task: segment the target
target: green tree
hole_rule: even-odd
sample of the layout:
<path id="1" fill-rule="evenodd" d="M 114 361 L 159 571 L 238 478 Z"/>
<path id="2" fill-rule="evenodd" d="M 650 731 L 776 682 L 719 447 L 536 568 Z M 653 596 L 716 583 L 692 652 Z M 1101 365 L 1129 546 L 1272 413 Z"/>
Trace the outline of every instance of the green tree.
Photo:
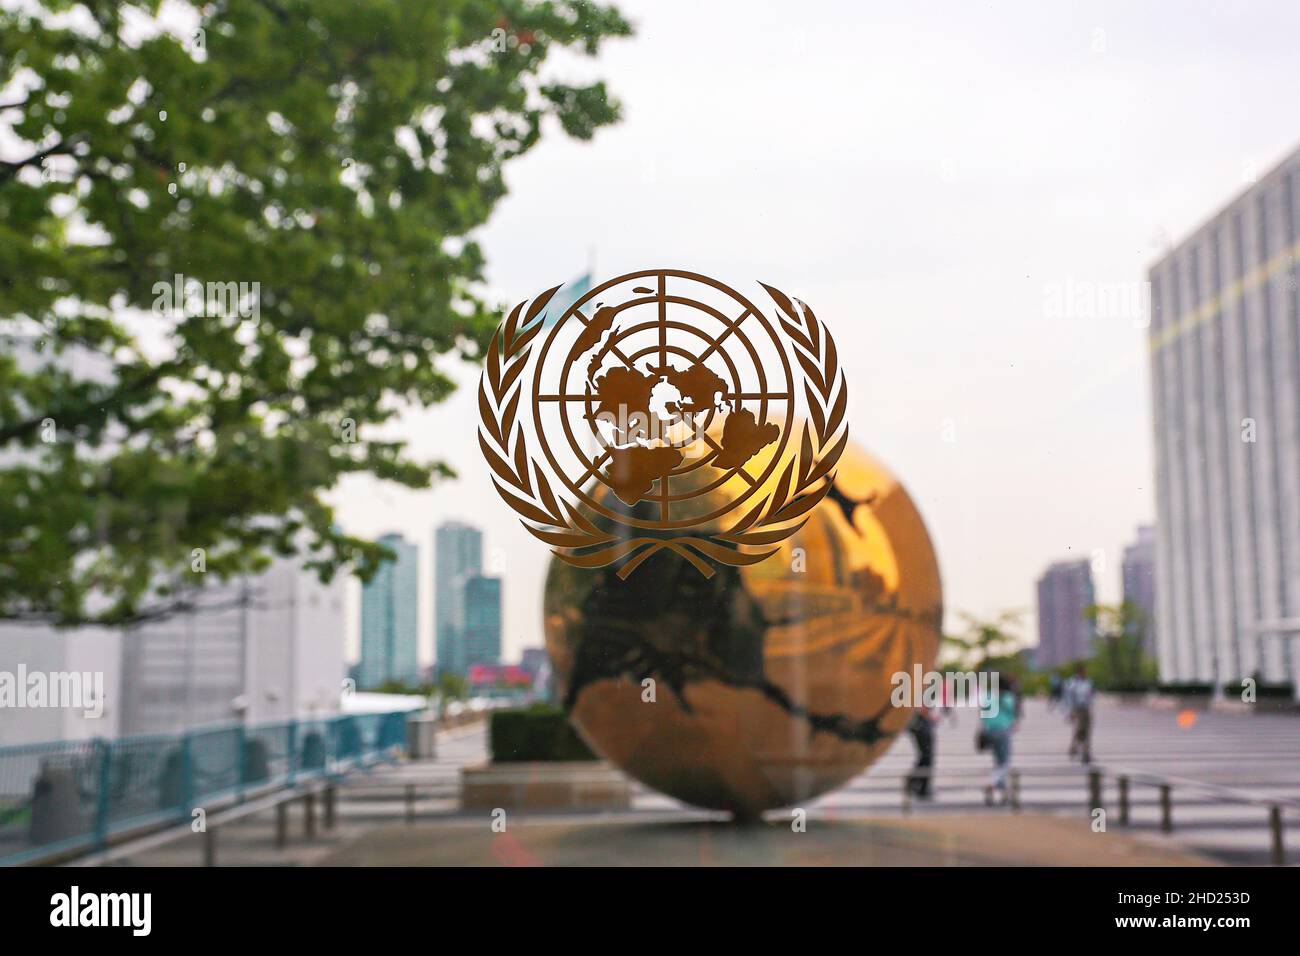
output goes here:
<path id="1" fill-rule="evenodd" d="M 1146 654 L 1148 619 L 1141 607 L 1129 599 L 1118 605 L 1094 604 L 1085 609 L 1084 617 L 1093 624 L 1097 636 L 1089 666 L 1089 675 L 1098 687 L 1107 690 L 1142 689 L 1154 685 L 1158 679 L 1158 664 Z"/>
<path id="2" fill-rule="evenodd" d="M 384 681 L 372 688 L 365 689 L 377 693 L 422 696 L 428 696 L 430 688 L 423 685 L 411 684 L 403 681 L 390 679 Z"/>
<path id="3" fill-rule="evenodd" d="M 436 690 L 444 701 L 459 700 L 466 698 L 468 690 L 467 680 L 464 676 L 452 673 L 440 673 L 435 684 Z"/>
<path id="4" fill-rule="evenodd" d="M 451 473 L 444 463 L 415 461 L 377 430 L 406 403 L 435 404 L 453 388 L 433 359 L 444 353 L 477 359 L 496 319 L 482 292 L 483 255 L 471 236 L 506 192 L 502 167 L 534 146 L 548 126 L 583 140 L 619 115 L 602 82 L 572 85 L 551 77 L 547 59 L 561 47 L 593 56 L 604 39 L 631 33 L 616 9 L 581 0 L 219 0 L 188 8 L 195 26 L 177 32 L 141 28 L 161 7 L 159 0 L 45 0 L 36 16 L 23 9 L 0 10 L 0 130 L 17 146 L 0 170 L 0 619 L 123 625 L 183 609 L 204 580 L 260 570 L 274 554 L 303 553 L 324 577 L 348 567 L 367 577 L 386 553 L 376 544 L 340 533 L 322 496 L 347 473 L 364 472 L 414 488 Z M 178 274 L 205 289 L 188 303 L 168 294 Z"/>
<path id="5" fill-rule="evenodd" d="M 1023 646 L 1023 639 L 1017 634 L 1024 612 L 1019 610 L 1006 610 L 989 619 L 983 619 L 964 613 L 960 615 L 965 625 L 964 630 L 954 635 L 945 635 L 943 642 L 944 646 L 942 654 L 956 665 L 965 669 L 978 671 L 997 665 L 1008 665 Z"/>

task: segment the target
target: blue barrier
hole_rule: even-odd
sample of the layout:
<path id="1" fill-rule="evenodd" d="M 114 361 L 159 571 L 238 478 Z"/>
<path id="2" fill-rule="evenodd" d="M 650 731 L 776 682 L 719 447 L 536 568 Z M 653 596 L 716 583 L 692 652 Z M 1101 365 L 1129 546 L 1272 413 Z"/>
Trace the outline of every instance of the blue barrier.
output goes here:
<path id="1" fill-rule="evenodd" d="M 406 743 L 406 712 L 341 716 L 256 725 L 237 724 L 197 728 L 186 733 L 0 747 L 0 865 L 12 865 L 59 854 L 105 847 L 115 834 L 144 827 L 190 821 L 194 808 L 240 801 L 247 793 L 337 776 L 353 768 L 395 757 Z"/>

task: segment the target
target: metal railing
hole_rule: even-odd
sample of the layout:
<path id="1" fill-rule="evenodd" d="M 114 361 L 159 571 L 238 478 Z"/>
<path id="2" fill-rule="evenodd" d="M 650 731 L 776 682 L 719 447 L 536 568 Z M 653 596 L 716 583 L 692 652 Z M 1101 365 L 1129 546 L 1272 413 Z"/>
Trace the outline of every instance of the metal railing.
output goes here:
<path id="1" fill-rule="evenodd" d="M 1180 777 L 1159 775 L 1123 768 L 1106 768 L 1093 765 L 1088 772 L 1089 810 L 1104 809 L 1104 782 L 1107 775 L 1115 779 L 1118 802 L 1118 821 L 1122 827 L 1130 825 L 1131 805 L 1131 789 L 1136 783 L 1158 788 L 1160 811 L 1160 828 L 1163 833 L 1173 833 L 1174 789 L 1209 794 L 1219 801 L 1253 806 L 1267 812 L 1261 815 L 1260 823 L 1268 825 L 1270 837 L 1270 861 L 1273 865 L 1284 866 L 1286 861 L 1284 814 L 1300 815 L 1300 803 L 1282 798 L 1261 798 L 1237 789 Z"/>
<path id="2" fill-rule="evenodd" d="M 1161 775 L 1119 767 L 1108 768 L 1098 764 L 1067 764 L 1008 769 L 1008 790 L 999 805 L 1018 813 L 1025 805 L 1021 781 L 1025 776 L 1054 777 L 1081 774 L 1086 790 L 1085 808 L 1090 812 L 1105 808 L 1105 784 L 1108 777 L 1114 782 L 1117 806 L 1117 823 L 1123 827 L 1132 826 L 1133 792 L 1138 785 L 1153 787 L 1158 793 L 1159 830 L 1166 834 L 1174 832 L 1174 791 L 1207 794 L 1220 802 L 1253 806 L 1262 810 L 1259 823 L 1269 829 L 1269 860 L 1274 865 L 1285 866 L 1287 858 L 1285 843 L 1286 815 L 1300 819 L 1300 802 L 1277 797 L 1258 797 L 1238 789 L 1175 776 Z M 915 768 L 895 778 L 902 784 L 902 814 L 911 814 L 916 798 L 912 785 L 927 776 L 933 784 L 941 778 L 932 769 Z M 989 778 L 989 770 L 971 770 L 945 771 L 942 778 L 978 777 Z"/>
<path id="3" fill-rule="evenodd" d="M 113 838 L 132 831 L 190 820 L 197 808 L 207 810 L 243 801 L 249 795 L 343 774 L 348 770 L 395 757 L 406 744 L 406 712 L 393 712 L 258 724 L 237 724 L 198 728 L 182 734 L 71 741 L 0 747 L 0 865 L 12 865 L 106 847 Z"/>

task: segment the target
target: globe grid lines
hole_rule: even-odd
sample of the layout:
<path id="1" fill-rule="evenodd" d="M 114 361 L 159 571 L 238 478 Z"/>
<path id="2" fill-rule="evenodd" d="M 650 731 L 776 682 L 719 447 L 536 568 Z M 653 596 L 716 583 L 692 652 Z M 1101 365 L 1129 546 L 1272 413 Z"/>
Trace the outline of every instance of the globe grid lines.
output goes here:
<path id="1" fill-rule="evenodd" d="M 689 500 L 704 495 L 722 485 L 738 472 L 752 487 L 758 483 L 742 466 L 730 469 L 720 469 L 723 473 L 707 485 L 688 493 L 671 494 L 671 480 L 658 479 L 659 491 L 656 497 L 660 504 L 660 522 L 670 520 L 670 502 Z M 652 370 L 662 378 L 668 353 L 698 363 L 698 357 L 682 347 L 661 342 L 657 347 L 645 347 L 628 357 L 631 369 L 636 372 L 635 363 L 646 355 L 658 351 L 664 364 Z M 712 449 L 709 453 L 678 465 L 667 473 L 667 478 L 683 475 L 711 463 L 722 447 L 706 432 L 700 437 Z M 599 469 L 614 453 L 607 449 L 588 465 L 581 477 L 573 483 L 580 486 L 590 477 L 594 476 L 608 487 L 612 487 L 607 477 Z M 662 321 L 657 324 L 662 334 L 668 327 L 699 336 L 712 346 L 716 340 L 697 328 L 678 321 Z M 590 424 L 596 418 L 593 403 L 596 396 L 591 390 L 591 377 L 584 379 L 585 394 L 571 398 L 584 403 L 586 412 L 583 418 Z M 620 340 L 655 327 L 655 322 L 647 322 L 614 333 Z M 571 448 L 581 456 L 581 451 L 572 430 L 572 419 L 562 415 L 562 423 Z M 723 351 L 722 355 L 735 389 L 740 389 L 740 375 L 729 355 Z M 767 398 L 765 392 L 763 396 L 759 418 L 766 422 Z M 680 443 L 668 442 L 668 447 L 683 448 L 695 443 L 693 438 Z M 705 429 L 710 424 L 716 411 L 715 406 L 708 409 Z M 750 347 L 751 357 L 758 369 L 758 357 Z M 570 360 L 565 369 L 570 372 L 576 363 Z M 694 429 L 694 413 L 688 413 Z M 643 500 L 650 500 L 651 495 L 644 495 Z M 721 394 L 738 394 L 735 390 Z M 676 425 L 684 416 L 678 415 Z M 571 399 L 561 398 L 564 403 Z"/>
<path id="2" fill-rule="evenodd" d="M 708 485 L 688 494 L 673 495 L 664 493 L 660 495 L 662 501 L 686 500 L 706 493 L 720 486 L 728 480 L 733 472 L 738 470 L 752 486 L 756 481 L 742 468 L 727 471 Z M 670 476 L 682 476 L 707 464 L 715 457 L 720 446 L 705 433 L 701 438 L 713 447 L 713 451 L 696 459 L 688 465 L 684 463 L 669 472 Z M 590 423 L 595 417 L 592 401 L 596 396 L 591 392 L 589 378 L 586 383 L 587 393 L 574 399 L 585 401 L 586 409 L 585 419 Z M 667 346 L 658 348 L 661 355 L 669 352 L 689 360 L 697 359 L 689 351 L 679 346 Z M 711 338 L 696 328 L 679 322 L 670 322 L 669 326 L 691 333 L 711 342 Z M 739 385 L 740 376 L 729 356 L 724 353 L 723 358 L 735 384 Z M 600 477 L 597 463 L 592 465 L 576 483 L 580 484 L 593 474 Z M 571 448 L 578 452 L 568 418 L 563 418 Z M 651 327 L 652 323 L 644 323 L 623 332 L 627 337 Z M 767 397 L 764 392 L 759 418 L 766 422 Z M 631 357 L 634 362 L 645 354 L 657 350 L 651 346 L 639 351 Z M 711 408 L 704 428 L 710 424 L 716 409 Z M 673 447 L 687 447 L 695 442 L 693 438 Z M 599 456 L 600 463 L 612 454 L 607 450 Z M 725 396 L 738 393 L 734 391 L 720 393 Z M 666 519 L 666 514 L 661 514 L 661 520 Z"/>
<path id="3" fill-rule="evenodd" d="M 720 282 L 698 274 L 676 270 L 647 270 L 618 277 L 590 290 L 565 310 L 543 341 L 532 380 L 534 424 L 544 455 L 552 470 L 577 499 L 610 520 L 641 529 L 683 530 L 698 526 L 732 512 L 754 495 L 766 482 L 783 459 L 793 431 L 795 382 L 784 340 L 765 314 L 739 293 Z M 787 408 L 774 451 L 758 478 L 746 472 L 741 476 L 750 486 L 724 505 L 703 516 L 673 518 L 668 502 L 699 497 L 704 492 L 675 496 L 671 492 L 671 476 L 659 481 L 659 493 L 642 495 L 642 500 L 659 500 L 661 518 L 657 521 L 613 511 L 581 487 L 592 475 L 608 487 L 609 482 L 600 470 L 611 454 L 608 449 L 590 461 L 577 445 L 569 415 L 561 408 L 560 417 L 571 449 L 587 467 L 577 482 L 570 478 L 545 439 L 546 429 L 542 417 L 543 404 L 583 402 L 590 414 L 590 383 L 579 393 L 568 390 L 568 379 L 575 365 L 577 341 L 571 344 L 560 373 L 559 390 L 542 395 L 541 388 L 544 368 L 561 329 L 570 318 L 576 318 L 586 328 L 593 320 L 583 312 L 583 307 L 611 289 L 648 277 L 656 280 L 657 290 L 609 307 L 617 314 L 625 310 L 651 304 L 658 307 L 659 321 L 639 324 L 638 331 L 658 327 L 661 366 L 667 366 L 667 353 L 680 351 L 668 345 L 668 331 L 678 325 L 666 317 L 669 303 L 707 314 L 724 326 L 715 337 L 690 326 L 686 327 L 708 342 L 705 352 L 692 357 L 697 363 L 719 351 L 730 372 L 733 365 L 727 352 L 718 347 L 750 317 L 756 317 L 779 357 L 786 390 L 777 392 L 768 387 L 766 367 L 746 334 L 739 332 L 760 383 L 757 391 L 746 389 L 738 373 L 733 375 L 732 387 L 721 398 L 732 403 L 734 413 L 742 410 L 744 401 L 760 401 L 761 417 L 755 419 L 756 426 L 768 423 L 767 403 L 782 400 Z M 671 277 L 706 286 L 741 306 L 743 311 L 734 318 L 699 300 L 667 293 L 667 279 Z M 632 332 L 613 330 L 614 340 L 587 347 L 616 357 L 626 367 L 638 372 L 633 361 L 618 345 Z M 718 444 L 707 440 L 713 450 L 691 463 L 694 468 L 717 456 Z M 712 487 L 720 486 L 741 468 L 728 470 Z"/>
<path id="4" fill-rule="evenodd" d="M 665 295 L 660 301 L 660 315 L 658 320 L 660 365 L 654 372 L 662 376 L 669 352 L 701 365 L 703 358 L 718 349 L 718 344 L 753 311 L 747 308 L 736 320 L 728 320 L 723 314 L 694 299 Z M 724 351 L 720 353 L 736 388 L 721 395 L 727 396 L 742 395 L 761 402 L 758 420 L 767 422 L 767 402 L 778 394 L 765 392 L 766 378 L 761 361 L 749 340 L 742 338 L 760 380 L 760 392 L 746 394 L 740 384 L 741 378 L 730 355 Z M 667 321 L 666 314 L 667 301 L 706 312 L 727 327 L 720 336 L 711 337 L 697 328 L 678 321 Z M 752 487 L 758 483 L 742 466 L 726 470 L 723 475 L 705 487 L 688 494 L 671 495 L 667 484 L 660 480 L 661 522 L 668 519 L 668 501 L 685 500 L 702 495 L 724 484 L 735 473 L 739 473 Z M 616 341 L 601 348 L 601 352 L 615 352 L 629 369 L 636 371 L 635 362 L 656 349 L 647 346 L 630 357 L 611 347 L 617 341 L 657 326 L 655 322 L 645 322 L 630 328 L 616 331 Z M 669 328 L 678 329 L 704 339 L 709 344 L 705 352 L 695 355 L 680 347 L 666 345 L 666 333 Z M 708 454 L 670 470 L 669 475 L 682 475 L 711 462 L 722 448 L 707 432 L 701 437 L 713 450 Z M 590 463 L 575 484 L 581 484 L 594 475 L 608 486 L 609 482 L 599 469 L 612 454 L 607 450 Z M 565 394 L 558 397 L 560 401 L 583 401 L 586 407 L 586 421 L 594 420 L 590 375 L 584 381 L 585 395 L 579 396 Z M 581 451 L 572 433 L 570 418 L 561 417 L 572 449 L 581 457 Z M 578 353 L 576 344 L 571 347 L 565 373 L 571 372 Z M 614 308 L 615 314 L 643 303 L 647 300 L 631 300 Z M 678 444 L 668 442 L 674 447 L 687 447 L 694 439 Z M 717 409 L 711 408 L 706 428 Z M 778 397 L 788 401 L 788 392 Z"/>

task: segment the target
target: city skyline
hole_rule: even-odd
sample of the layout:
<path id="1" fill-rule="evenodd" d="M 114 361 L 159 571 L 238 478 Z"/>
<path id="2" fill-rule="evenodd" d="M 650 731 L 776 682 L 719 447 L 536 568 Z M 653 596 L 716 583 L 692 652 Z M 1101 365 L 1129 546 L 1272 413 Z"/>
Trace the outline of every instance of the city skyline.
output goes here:
<path id="1" fill-rule="evenodd" d="M 502 596 L 507 590 L 504 574 L 483 573 L 503 563 L 499 549 L 487 549 L 488 559 L 484 562 L 484 536 L 478 527 L 456 517 L 438 524 L 428 536 L 433 548 L 427 550 L 416 540 L 408 540 L 401 532 L 386 531 L 375 540 L 402 543 L 401 558 L 414 575 L 417 668 L 412 683 L 420 683 L 429 670 L 450 661 L 455 671 L 465 673 L 472 664 L 496 664 L 523 659 L 526 651 L 545 654 L 540 625 L 536 629 L 537 639 L 507 650 L 504 640 Z M 348 633 L 346 658 L 357 670 L 359 684 L 365 686 L 366 680 L 360 669 L 363 655 L 362 635 L 366 587 L 354 578 L 347 582 L 352 595 L 342 621 Z M 428 621 L 432 639 L 426 643 L 421 623 Z M 462 632 L 468 626 L 472 632 L 466 642 Z M 466 589 L 474 593 L 466 599 Z"/>

